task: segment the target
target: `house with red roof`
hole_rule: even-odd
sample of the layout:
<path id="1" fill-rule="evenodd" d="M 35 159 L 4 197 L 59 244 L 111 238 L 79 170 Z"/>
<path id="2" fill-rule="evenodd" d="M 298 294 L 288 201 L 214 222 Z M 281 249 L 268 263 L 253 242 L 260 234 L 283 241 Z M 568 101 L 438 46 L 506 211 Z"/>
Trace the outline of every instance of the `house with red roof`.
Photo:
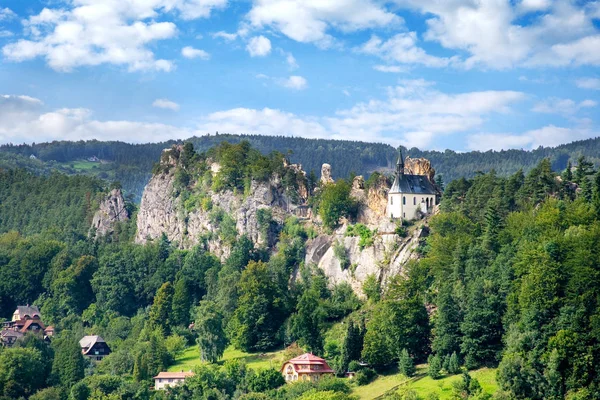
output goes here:
<path id="1" fill-rule="evenodd" d="M 334 372 L 325 360 L 310 353 L 305 353 L 284 363 L 280 370 L 286 382 L 290 383 L 300 381 L 317 381 L 326 376 L 332 376 Z"/>

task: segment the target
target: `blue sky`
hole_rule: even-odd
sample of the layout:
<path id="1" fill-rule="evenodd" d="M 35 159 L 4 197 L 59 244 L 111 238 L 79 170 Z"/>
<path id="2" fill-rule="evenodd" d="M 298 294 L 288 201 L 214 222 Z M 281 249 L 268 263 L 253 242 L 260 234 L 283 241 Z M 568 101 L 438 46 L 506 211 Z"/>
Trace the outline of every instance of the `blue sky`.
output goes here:
<path id="1" fill-rule="evenodd" d="M 550 146 L 600 135 L 600 1 L 506 0 L 44 0 L 38 1 L 0 0 L 0 143 L 90 139 L 149 142 L 218 132 L 300 136 L 373 141 L 430 149 L 462 151 Z"/>

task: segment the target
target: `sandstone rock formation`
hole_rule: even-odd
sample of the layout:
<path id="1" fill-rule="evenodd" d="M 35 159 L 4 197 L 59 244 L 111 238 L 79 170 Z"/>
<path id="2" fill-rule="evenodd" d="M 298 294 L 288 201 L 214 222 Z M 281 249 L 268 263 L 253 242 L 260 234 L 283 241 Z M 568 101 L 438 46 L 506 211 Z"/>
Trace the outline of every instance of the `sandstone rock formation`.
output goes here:
<path id="1" fill-rule="evenodd" d="M 113 233 L 115 223 L 125 221 L 129 219 L 129 214 L 125 206 L 125 202 L 122 193 L 120 189 L 113 189 L 101 202 L 98 210 L 94 215 L 92 222 L 92 228 L 89 234 L 98 237 Z"/>
<path id="2" fill-rule="evenodd" d="M 321 176 L 320 181 L 322 184 L 326 184 L 333 183 L 334 181 L 331 174 L 331 165 L 326 163 L 325 162 L 322 166 L 321 171 Z"/>
<path id="3" fill-rule="evenodd" d="M 207 194 L 213 209 L 204 210 L 200 207 L 186 212 L 180 196 L 175 196 L 173 191 L 175 177 L 173 169 L 164 171 L 153 176 L 144 191 L 137 217 L 137 231 L 135 241 L 141 243 L 158 238 L 165 233 L 170 241 L 177 243 L 182 248 L 189 248 L 199 243 L 202 237 L 212 236 L 208 243 L 209 249 L 220 257 L 227 257 L 229 247 L 216 237 L 219 228 L 211 219 L 211 213 L 216 206 L 234 218 L 238 234 L 246 235 L 257 245 L 271 245 L 275 238 L 271 232 L 264 238 L 264 230 L 259 227 L 257 214 L 260 209 L 267 208 L 271 210 L 273 221 L 281 226 L 287 216 L 294 213 L 300 207 L 286 194 L 279 177 L 274 177 L 268 182 L 252 182 L 248 195 L 244 197 L 230 191 L 214 192 L 210 189 Z M 219 165 L 213 162 L 210 166 L 211 171 L 219 171 Z M 172 163 L 172 158 L 167 155 L 161 163 Z"/>
<path id="4" fill-rule="evenodd" d="M 406 238 L 401 238 L 392 231 L 378 234 L 373 246 L 361 249 L 358 244 L 360 239 L 356 237 L 346 237 L 342 234 L 328 235 L 321 235 L 307 243 L 305 263 L 315 265 L 322 270 L 329 279 L 330 284 L 334 285 L 343 282 L 350 284 L 357 295 L 363 298 L 362 285 L 369 275 L 374 275 L 385 286 L 391 277 L 403 273 L 403 267 L 408 261 L 417 257 L 415 250 L 422 236 L 427 234 L 427 227 L 420 227 L 415 229 L 411 236 Z M 342 269 L 339 259 L 334 254 L 333 245 L 336 240 L 343 244 L 350 261 L 350 267 Z"/>
<path id="5" fill-rule="evenodd" d="M 434 182 L 435 174 L 435 169 L 431 166 L 431 162 L 424 158 L 418 158 L 414 159 L 407 156 L 404 161 L 405 165 L 404 170 L 406 174 L 421 175 L 427 176 L 431 182 Z"/>

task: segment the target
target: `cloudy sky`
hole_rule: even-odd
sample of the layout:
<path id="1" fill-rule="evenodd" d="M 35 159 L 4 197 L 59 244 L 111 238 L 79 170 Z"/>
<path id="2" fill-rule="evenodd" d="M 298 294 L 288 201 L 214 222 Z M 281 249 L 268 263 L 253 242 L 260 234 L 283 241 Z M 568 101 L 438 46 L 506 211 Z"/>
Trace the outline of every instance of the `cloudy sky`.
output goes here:
<path id="1" fill-rule="evenodd" d="M 59 139 L 96 139 L 148 142 L 219 132 L 313 137 L 375 141 L 426 149 L 480 150 L 550 146 L 600 135 L 600 1 L 540 0 L 26 0 L 0 0 L 0 143 L 38 142 Z"/>

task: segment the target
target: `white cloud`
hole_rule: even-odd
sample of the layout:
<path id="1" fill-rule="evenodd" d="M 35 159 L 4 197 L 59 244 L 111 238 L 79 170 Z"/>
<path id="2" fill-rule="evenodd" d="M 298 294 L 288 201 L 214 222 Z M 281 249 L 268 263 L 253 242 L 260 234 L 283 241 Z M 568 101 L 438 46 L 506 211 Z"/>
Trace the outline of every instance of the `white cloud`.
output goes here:
<path id="1" fill-rule="evenodd" d="M 286 79 L 278 80 L 278 82 L 281 86 L 292 89 L 297 90 L 302 90 L 306 88 L 307 86 L 307 81 L 304 77 L 300 76 L 296 76 L 294 75 Z"/>
<path id="2" fill-rule="evenodd" d="M 376 1 L 368 0 L 340 0 L 318 1 L 294 0 L 254 0 L 252 8 L 247 16 L 249 23 L 256 28 L 270 27 L 282 33 L 293 40 L 305 43 L 314 42 L 324 46 L 330 45 L 334 38 L 327 32 L 333 29 L 350 32 L 368 28 L 379 27 L 402 22 L 401 18 L 387 10 Z"/>
<path id="3" fill-rule="evenodd" d="M 162 141 L 175 138 L 186 138 L 201 133 L 196 130 L 157 123 L 146 123 L 131 121 L 99 121 L 91 118 L 92 114 L 90 110 L 79 108 L 64 108 L 51 111 L 46 111 L 42 102 L 38 99 L 26 96 L 0 95 L 0 143 L 39 142 L 57 140 L 86 140 L 90 139 L 113 140 L 125 140 L 129 142 L 149 142 Z"/>
<path id="4" fill-rule="evenodd" d="M 167 99 L 156 99 L 152 104 L 153 107 L 172 110 L 173 111 L 178 111 L 180 108 L 179 104 L 176 103 Z"/>
<path id="5" fill-rule="evenodd" d="M 251 57 L 260 57 L 268 55 L 271 51 L 271 43 L 269 39 L 261 35 L 262 36 L 257 36 L 250 39 L 246 47 L 246 51 L 247 50 Z"/>
<path id="6" fill-rule="evenodd" d="M 576 80 L 576 84 L 579 88 L 595 90 L 600 90 L 600 79 L 596 78 L 581 78 Z"/>
<path id="7" fill-rule="evenodd" d="M 260 110 L 244 108 L 231 109 L 231 110 L 216 112 L 205 116 L 204 121 L 198 126 L 198 130 L 204 132 L 216 132 L 214 131 L 233 133 L 255 133 L 267 135 L 303 136 L 301 137 L 318 138 L 331 137 L 331 133 L 315 118 L 298 116 L 294 114 L 275 109 L 265 108 Z"/>
<path id="8" fill-rule="evenodd" d="M 223 39 L 227 41 L 233 41 L 237 39 L 238 35 L 237 33 L 230 33 L 223 31 L 219 31 L 212 34 L 213 39 L 214 38 L 219 38 Z"/>
<path id="9" fill-rule="evenodd" d="M 181 54 L 185 57 L 189 59 L 198 58 L 205 60 L 207 60 L 211 57 L 209 53 L 205 51 L 200 49 L 196 49 L 190 46 L 187 46 L 182 49 Z"/>
<path id="10" fill-rule="evenodd" d="M 389 73 L 403 73 L 409 71 L 406 67 L 390 65 L 374 65 L 373 69 L 380 72 Z"/>
<path id="11" fill-rule="evenodd" d="M 417 46 L 417 36 L 415 32 L 406 32 L 397 34 L 385 41 L 374 35 L 356 51 L 364 53 L 378 56 L 387 61 L 391 61 L 406 64 L 421 64 L 430 67 L 443 67 L 448 65 L 452 60 L 445 58 L 441 58 L 429 55 L 421 48 Z"/>
<path id="12" fill-rule="evenodd" d="M 351 95 L 351 94 L 348 90 L 344 89 L 343 91 L 342 89 L 342 92 L 345 96 L 350 97 Z"/>
<path id="13" fill-rule="evenodd" d="M 299 66 L 295 58 L 292 53 L 287 53 L 286 56 L 286 62 L 291 70 L 295 70 L 295 69 L 299 68 Z"/>
<path id="14" fill-rule="evenodd" d="M 437 137 L 444 135 L 463 134 L 482 126 L 493 113 L 509 113 L 513 104 L 525 97 L 522 93 L 509 91 L 491 91 L 448 94 L 435 90 L 431 82 L 420 80 L 402 81 L 398 86 L 386 88 L 387 96 L 381 99 L 358 103 L 349 109 L 340 110 L 331 116 L 302 116 L 280 110 L 266 108 L 258 109 L 238 108 L 211 113 L 200 117 L 195 129 L 178 127 L 164 124 L 129 121 L 99 121 L 92 118 L 91 111 L 83 109 L 64 109 L 47 112 L 39 100 L 22 96 L 0 96 L 0 142 L 33 141 L 83 139 L 124 140 L 135 142 L 143 142 L 165 140 L 171 138 L 183 138 L 215 131 L 235 133 L 258 133 L 268 135 L 286 135 L 383 142 L 430 148 Z M 297 79 L 295 85 L 302 86 L 303 79 Z"/>
<path id="15" fill-rule="evenodd" d="M 4 8 L 0 8 L 0 21 L 5 20 L 11 19 L 16 17 L 17 15 L 10 9 L 6 7 Z"/>
<path id="16" fill-rule="evenodd" d="M 163 13 L 172 12 L 184 19 L 207 18 L 212 10 L 225 7 L 228 0 L 153 0 L 149 1 L 129 0 L 79 0 L 65 4 L 65 8 L 56 9 L 46 8 L 23 22 L 27 38 L 5 45 L 1 50 L 8 60 L 19 62 L 43 56 L 49 66 L 55 70 L 68 72 L 80 66 L 94 66 L 102 64 L 123 65 L 130 71 L 145 70 L 171 71 L 174 67 L 170 60 L 156 59 L 150 45 L 155 42 L 175 37 L 179 31 L 173 22 L 159 21 Z"/>
<path id="17" fill-rule="evenodd" d="M 508 0 L 481 1 L 465 0 L 393 0 L 401 7 L 410 7 L 427 16 L 427 31 L 424 36 L 426 40 L 436 41 L 446 48 L 456 50 L 466 51 L 468 55 L 462 65 L 467 68 L 478 67 L 501 69 L 517 66 L 566 65 L 598 65 L 600 56 L 593 49 L 598 47 L 598 32 L 593 23 L 593 9 L 588 6 L 583 6 L 571 1 L 562 1 L 526 0 L 516 4 Z M 540 15 L 532 16 L 528 24 L 522 25 L 519 20 L 523 12 L 542 11 Z"/>
<path id="18" fill-rule="evenodd" d="M 595 107 L 598 104 L 592 100 L 585 100 L 579 103 L 577 103 L 570 99 L 550 98 L 536 104 L 532 109 L 533 112 L 562 115 L 567 116 L 573 115 L 583 108 Z"/>
<path id="19" fill-rule="evenodd" d="M 518 5 L 519 11 L 524 12 L 530 12 L 543 11 L 548 9 L 551 5 L 551 0 L 522 0 Z"/>

